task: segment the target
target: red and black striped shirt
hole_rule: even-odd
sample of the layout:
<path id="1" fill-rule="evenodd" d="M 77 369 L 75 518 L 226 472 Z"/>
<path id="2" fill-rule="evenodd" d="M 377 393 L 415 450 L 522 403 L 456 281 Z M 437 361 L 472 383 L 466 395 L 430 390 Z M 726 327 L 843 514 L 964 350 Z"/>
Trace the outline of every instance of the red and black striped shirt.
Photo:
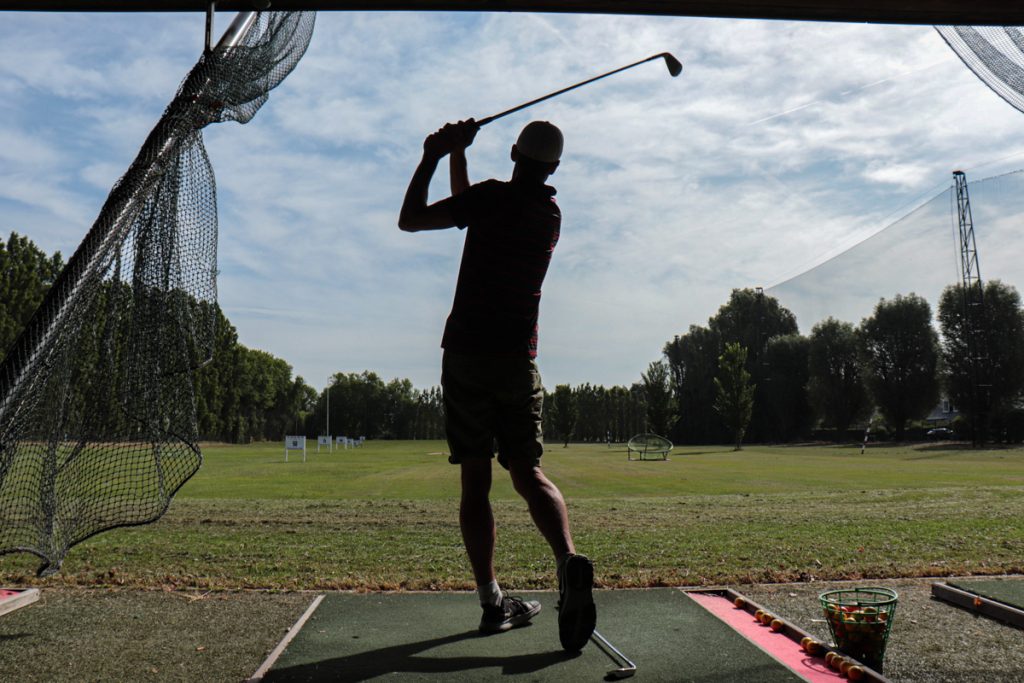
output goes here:
<path id="1" fill-rule="evenodd" d="M 446 325 L 441 346 L 447 350 L 470 354 L 496 353 L 527 354 L 532 358 L 537 354 L 538 320 L 541 289 L 560 231 L 561 213 L 554 199 L 555 189 L 547 185 L 489 180 L 474 185 L 451 199 L 451 209 L 456 225 L 467 230 L 453 306 Z"/>

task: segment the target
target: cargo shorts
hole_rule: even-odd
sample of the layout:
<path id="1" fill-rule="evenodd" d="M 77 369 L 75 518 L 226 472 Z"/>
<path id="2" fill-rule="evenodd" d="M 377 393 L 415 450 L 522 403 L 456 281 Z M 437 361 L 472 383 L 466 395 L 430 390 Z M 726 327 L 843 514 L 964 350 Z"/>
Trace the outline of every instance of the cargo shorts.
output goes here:
<path id="1" fill-rule="evenodd" d="M 535 466 L 539 464 L 543 451 L 542 413 L 544 391 L 536 362 L 528 356 L 502 355 L 472 355 L 444 351 L 441 380 L 445 409 L 445 423 L 451 463 L 456 464 L 471 458 L 493 458 L 497 444 L 498 461 L 506 470 L 510 459 L 529 458 Z"/>

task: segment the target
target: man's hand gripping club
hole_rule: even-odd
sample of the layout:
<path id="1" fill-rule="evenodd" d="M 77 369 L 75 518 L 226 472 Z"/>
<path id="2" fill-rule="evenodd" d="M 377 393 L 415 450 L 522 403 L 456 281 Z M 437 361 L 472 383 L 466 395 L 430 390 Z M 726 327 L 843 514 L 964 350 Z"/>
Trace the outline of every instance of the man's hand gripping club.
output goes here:
<path id="1" fill-rule="evenodd" d="M 398 222 L 400 229 L 407 231 L 418 231 L 454 227 L 455 223 L 447 199 L 431 205 L 427 203 L 429 186 L 438 163 L 444 156 L 451 155 L 450 177 L 453 196 L 469 187 L 468 175 L 464 150 L 472 144 L 479 127 L 473 119 L 464 121 L 447 124 L 437 131 L 427 136 L 423 144 L 423 156 L 408 186 Z"/>

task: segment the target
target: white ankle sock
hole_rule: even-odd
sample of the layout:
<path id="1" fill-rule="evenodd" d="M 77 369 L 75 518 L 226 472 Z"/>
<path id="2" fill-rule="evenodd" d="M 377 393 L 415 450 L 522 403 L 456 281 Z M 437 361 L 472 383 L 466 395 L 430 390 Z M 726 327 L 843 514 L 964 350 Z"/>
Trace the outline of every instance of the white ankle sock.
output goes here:
<path id="1" fill-rule="evenodd" d="M 492 580 L 488 585 L 478 586 L 477 590 L 481 605 L 487 605 L 496 606 L 501 604 L 503 595 L 496 580 Z"/>

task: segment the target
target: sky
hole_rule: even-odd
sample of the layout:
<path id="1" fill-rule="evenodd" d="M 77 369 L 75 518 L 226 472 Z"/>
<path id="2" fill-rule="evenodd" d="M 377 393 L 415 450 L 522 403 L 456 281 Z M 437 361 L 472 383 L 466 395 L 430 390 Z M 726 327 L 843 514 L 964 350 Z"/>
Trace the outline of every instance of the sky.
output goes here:
<path id="1" fill-rule="evenodd" d="M 510 176 L 509 150 L 523 124 L 535 119 L 552 120 L 565 131 L 564 161 L 552 177 L 564 221 L 541 301 L 539 365 L 546 385 L 593 383 L 609 386 L 635 383 L 670 339 L 712 316 L 734 287 L 772 286 L 876 232 L 948 186 L 955 168 L 979 178 L 1024 167 L 1024 118 L 970 73 L 933 28 L 685 18 L 493 13 L 320 13 L 308 53 L 250 124 L 211 125 L 204 134 L 217 179 L 219 210 L 219 302 L 245 345 L 280 356 L 318 390 L 337 372 L 375 371 L 386 380 L 402 376 L 423 389 L 440 381 L 440 339 L 454 289 L 464 235 L 457 229 L 408 235 L 397 229 L 397 212 L 426 135 L 447 121 L 485 116 L 658 52 L 670 51 L 684 63 L 683 75 L 673 80 L 659 61 L 646 64 L 486 126 L 468 151 L 471 181 Z M 0 24 L 0 232 L 28 235 L 43 251 L 72 254 L 108 195 L 202 50 L 204 19 L 200 14 L 73 14 L 5 13 Z M 431 201 L 446 197 L 447 166 L 443 161 L 431 189 Z M 906 264 L 890 263 L 870 278 L 875 283 Z M 233 15 L 218 13 L 216 31 L 223 31 Z M 985 273 L 985 238 L 979 225 L 979 253 Z M 949 239 L 949 222 L 941 222 L 935 239 Z M 949 258 L 925 268 L 947 267 L 957 277 Z M 814 321 L 797 320 L 805 334 Z"/>

